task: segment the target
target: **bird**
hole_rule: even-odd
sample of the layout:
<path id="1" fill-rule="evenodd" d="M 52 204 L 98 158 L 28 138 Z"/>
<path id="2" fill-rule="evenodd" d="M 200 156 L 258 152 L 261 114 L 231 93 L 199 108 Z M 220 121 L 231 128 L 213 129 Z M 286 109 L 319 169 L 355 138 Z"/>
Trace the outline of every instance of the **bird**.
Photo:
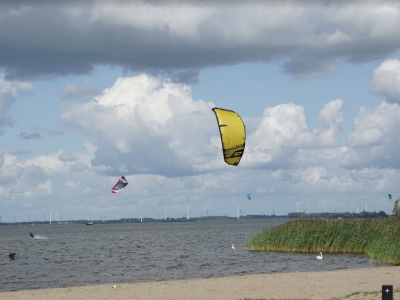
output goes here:
<path id="1" fill-rule="evenodd" d="M 235 249 L 235 245 L 233 243 L 231 247 L 233 249 Z"/>
<path id="2" fill-rule="evenodd" d="M 316 256 L 316 258 L 321 260 L 322 259 L 323 259 L 322 253 L 321 251 L 319 256 Z"/>

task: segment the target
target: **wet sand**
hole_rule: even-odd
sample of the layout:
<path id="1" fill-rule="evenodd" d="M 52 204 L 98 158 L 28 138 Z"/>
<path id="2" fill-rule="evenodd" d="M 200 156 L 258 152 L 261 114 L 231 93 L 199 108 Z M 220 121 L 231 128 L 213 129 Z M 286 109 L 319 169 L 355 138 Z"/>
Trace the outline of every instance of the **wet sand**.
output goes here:
<path id="1" fill-rule="evenodd" d="M 380 267 L 371 268 L 316 272 L 306 272 L 284 273 L 213 278 L 168 281 L 135 283 L 124 283 L 114 282 L 109 284 L 49 289 L 39 289 L 0 293 L 0 299 L 19 300 L 76 299 L 94 300 L 101 299 L 115 299 L 122 300 L 126 299 L 149 300 L 203 300 L 259 299 L 329 299 L 335 297 L 342 297 L 358 292 L 372 292 L 381 291 L 383 285 L 393 285 L 394 289 L 400 288 L 400 267 Z M 357 294 L 345 299 L 381 299 L 381 294 Z M 394 292 L 394 299 L 400 299 L 400 292 Z"/>

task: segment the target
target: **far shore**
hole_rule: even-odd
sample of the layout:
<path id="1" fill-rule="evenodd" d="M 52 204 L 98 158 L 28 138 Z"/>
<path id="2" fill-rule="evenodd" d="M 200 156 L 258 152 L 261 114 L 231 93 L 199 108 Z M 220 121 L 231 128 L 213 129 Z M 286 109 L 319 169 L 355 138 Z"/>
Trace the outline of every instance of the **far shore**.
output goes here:
<path id="1" fill-rule="evenodd" d="M 109 284 L 73 287 L 28 290 L 0 293 L 0 300 L 21 300 L 80 299 L 91 300 L 106 299 L 169 300 L 227 300 L 250 299 L 330 299 L 335 297 L 341 299 L 348 295 L 354 294 L 347 299 L 381 299 L 381 294 L 371 292 L 380 292 L 383 285 L 393 285 L 395 290 L 400 288 L 400 266 L 395 267 L 385 267 L 339 270 L 331 271 L 282 273 L 198 279 L 134 283 L 125 283 L 113 282 Z M 394 299 L 400 299 L 400 292 L 394 292 Z"/>

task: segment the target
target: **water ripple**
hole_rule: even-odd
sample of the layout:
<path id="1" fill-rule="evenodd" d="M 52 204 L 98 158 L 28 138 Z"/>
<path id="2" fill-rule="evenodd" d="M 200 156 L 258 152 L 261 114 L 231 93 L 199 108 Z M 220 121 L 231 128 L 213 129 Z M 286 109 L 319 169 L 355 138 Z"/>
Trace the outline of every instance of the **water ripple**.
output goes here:
<path id="1" fill-rule="evenodd" d="M 88 226 L 84 225 L 37 225 L 27 228 L 20 226 L 8 226 L 0 228 L 2 239 L 0 250 L 4 255 L 0 262 L 0 292 L 30 289 L 113 283 L 155 281 L 178 279 L 205 278 L 301 271 L 317 271 L 356 268 L 387 266 L 386 264 L 373 265 L 367 257 L 359 255 L 324 254 L 324 260 L 316 260 L 314 254 L 279 253 L 267 252 L 249 252 L 244 249 L 248 239 L 260 230 L 286 222 L 288 219 L 271 219 L 267 220 L 237 220 L 175 223 L 137 223 L 113 224 Z M 19 252 L 19 260 L 9 261 L 7 255 L 10 248 Z M 30 238 L 29 231 L 37 233 L 43 238 L 39 239 Z M 231 249 L 232 244 L 236 244 L 236 250 Z"/>

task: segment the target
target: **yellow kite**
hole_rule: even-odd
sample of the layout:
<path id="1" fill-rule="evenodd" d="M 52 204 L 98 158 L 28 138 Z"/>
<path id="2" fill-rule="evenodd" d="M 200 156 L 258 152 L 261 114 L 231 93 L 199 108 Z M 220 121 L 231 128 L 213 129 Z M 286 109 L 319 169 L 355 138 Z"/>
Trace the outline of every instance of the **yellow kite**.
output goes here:
<path id="1" fill-rule="evenodd" d="M 222 145 L 224 159 L 227 164 L 237 166 L 244 152 L 245 146 L 245 141 L 246 137 L 245 126 L 240 116 L 236 112 L 229 110 L 218 108 L 212 108 L 215 114 L 218 122 Z"/>

